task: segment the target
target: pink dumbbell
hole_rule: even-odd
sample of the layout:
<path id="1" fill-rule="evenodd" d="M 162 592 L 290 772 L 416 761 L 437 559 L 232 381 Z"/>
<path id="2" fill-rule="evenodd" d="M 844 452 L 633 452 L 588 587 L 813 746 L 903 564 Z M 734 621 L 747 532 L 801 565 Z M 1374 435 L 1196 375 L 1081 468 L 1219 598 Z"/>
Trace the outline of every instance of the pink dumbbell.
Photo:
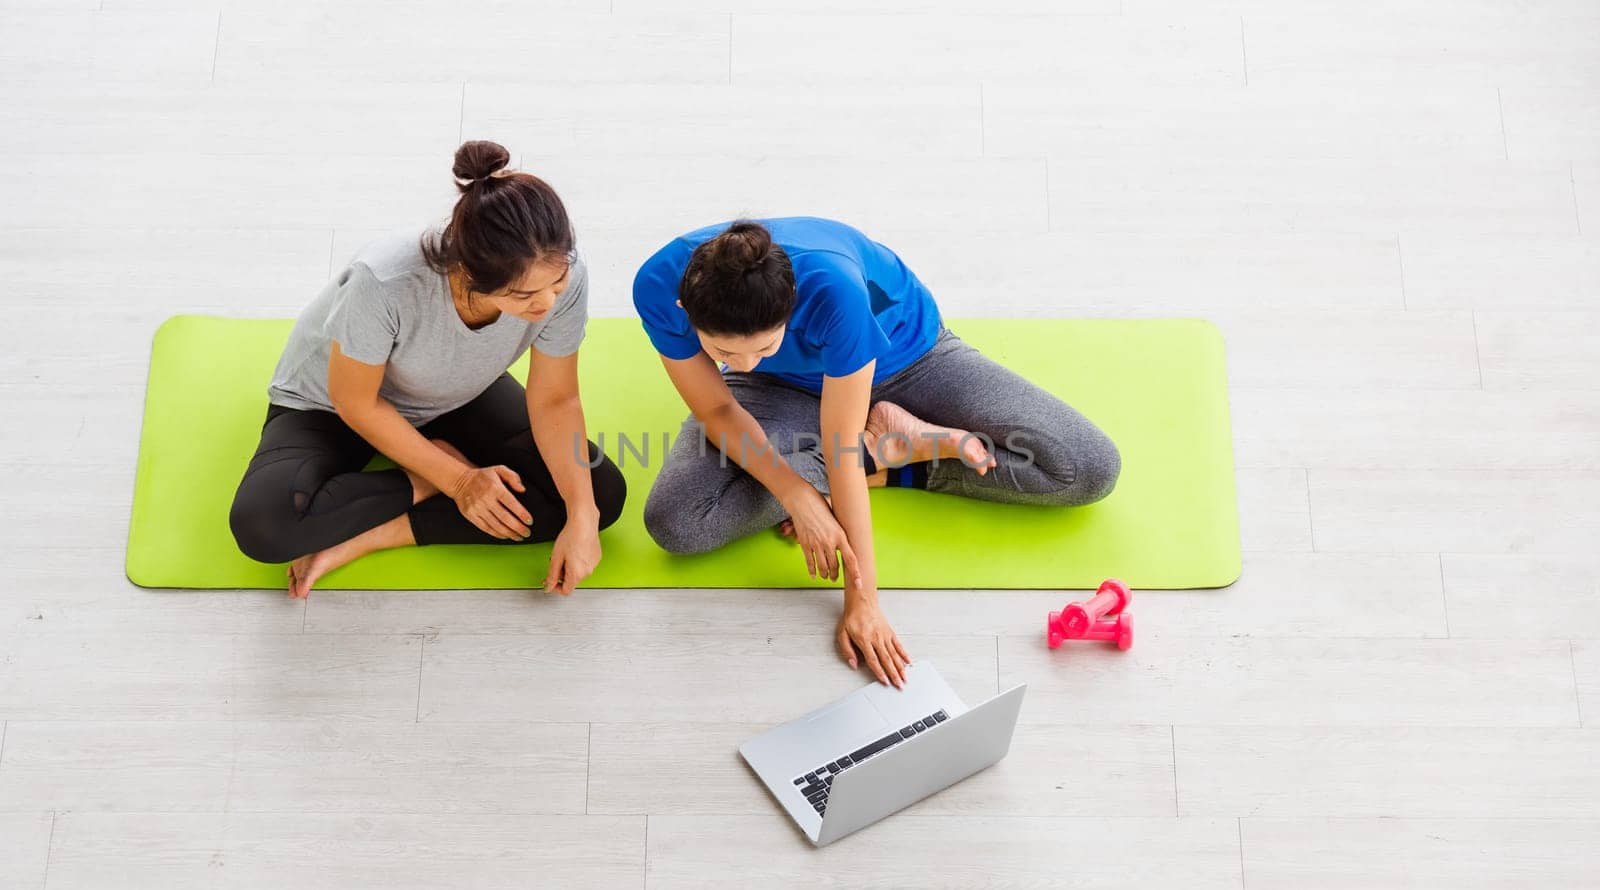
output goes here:
<path id="1" fill-rule="evenodd" d="M 1078 638 L 1090 640 L 1114 641 L 1119 650 L 1128 650 L 1133 643 L 1133 615 L 1124 611 L 1113 618 L 1104 619 L 1098 622 L 1086 633 Z"/>
<path id="2" fill-rule="evenodd" d="M 1101 621 L 1108 616 L 1121 616 L 1131 601 L 1131 592 L 1120 580 L 1108 579 L 1101 584 L 1096 593 L 1090 600 L 1080 603 L 1069 603 L 1061 612 L 1051 612 L 1047 619 L 1047 641 L 1050 648 L 1056 648 L 1066 639 L 1086 639 L 1117 640 L 1120 648 L 1126 649 L 1131 645 L 1132 633 L 1131 615 L 1124 632 L 1124 623 Z"/>

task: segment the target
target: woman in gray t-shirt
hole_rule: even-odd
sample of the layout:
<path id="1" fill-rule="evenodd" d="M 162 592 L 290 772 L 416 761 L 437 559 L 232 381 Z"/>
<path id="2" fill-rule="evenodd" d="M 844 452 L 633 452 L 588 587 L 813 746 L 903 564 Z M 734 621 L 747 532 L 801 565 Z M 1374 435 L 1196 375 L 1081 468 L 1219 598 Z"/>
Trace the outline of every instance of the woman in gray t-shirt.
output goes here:
<path id="1" fill-rule="evenodd" d="M 261 441 L 239 485 L 229 522 L 241 552 L 262 562 L 288 562 L 288 592 L 303 598 L 322 574 L 375 550 L 417 544 L 555 541 L 544 589 L 567 594 L 592 572 L 602 555 L 598 532 L 617 520 L 626 494 L 620 470 L 587 438 L 577 381 L 577 351 L 585 331 L 588 280 L 564 207 L 552 187 L 532 175 L 508 170 L 509 152 L 493 142 L 467 142 L 456 152 L 454 170 L 461 195 L 444 229 L 397 233 L 367 244 L 299 316 L 272 379 Z M 525 350 L 530 356 L 526 391 L 506 371 Z M 391 458 L 396 470 L 363 471 L 376 452 Z"/>

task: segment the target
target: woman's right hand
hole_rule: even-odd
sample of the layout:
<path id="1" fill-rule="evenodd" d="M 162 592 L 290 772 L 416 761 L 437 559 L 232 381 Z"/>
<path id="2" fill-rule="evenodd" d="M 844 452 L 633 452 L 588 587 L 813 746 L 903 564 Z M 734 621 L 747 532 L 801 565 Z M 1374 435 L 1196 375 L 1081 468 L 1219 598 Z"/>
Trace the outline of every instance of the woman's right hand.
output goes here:
<path id="1" fill-rule="evenodd" d="M 854 595 L 847 589 L 845 606 L 836 630 L 836 641 L 840 651 L 852 669 L 858 666 L 857 651 L 863 656 L 869 669 L 881 683 L 903 689 L 907 669 L 911 663 L 911 659 L 881 610 L 874 596 L 870 599 Z"/>
<path id="2" fill-rule="evenodd" d="M 531 533 L 532 516 L 512 493 L 526 491 L 517 473 L 503 465 L 480 468 L 469 468 L 461 473 L 450 495 L 463 515 L 482 531 L 496 538 L 518 541 L 526 539 Z"/>
<path id="3" fill-rule="evenodd" d="M 797 485 L 796 493 L 784 501 L 795 536 L 805 556 L 808 571 L 813 579 L 820 576 L 830 580 L 838 580 L 843 568 L 847 582 L 859 582 L 860 574 L 856 558 L 847 536 L 826 499 L 812 485 Z"/>

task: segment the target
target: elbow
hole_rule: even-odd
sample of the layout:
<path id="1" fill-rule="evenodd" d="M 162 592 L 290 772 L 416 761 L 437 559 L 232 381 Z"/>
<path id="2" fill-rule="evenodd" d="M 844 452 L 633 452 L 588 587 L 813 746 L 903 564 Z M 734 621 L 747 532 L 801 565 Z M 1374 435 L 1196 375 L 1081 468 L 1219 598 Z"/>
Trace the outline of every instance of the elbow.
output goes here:
<path id="1" fill-rule="evenodd" d="M 704 428 L 709 429 L 716 425 L 724 424 L 730 421 L 738 404 L 732 398 L 696 409 L 691 406 L 691 411 Z"/>
<path id="2" fill-rule="evenodd" d="M 336 415 L 353 429 L 357 429 L 363 419 L 370 415 L 377 405 L 377 398 L 375 394 L 371 397 L 359 398 L 337 392 L 330 388 L 329 395 L 329 403 Z"/>
<path id="3" fill-rule="evenodd" d="M 330 385 L 328 392 L 328 401 L 334 412 L 343 419 L 349 419 L 353 405 L 351 398 Z"/>
<path id="4" fill-rule="evenodd" d="M 531 396 L 526 400 L 530 418 L 555 416 L 561 414 L 573 412 L 582 413 L 582 404 L 578 393 L 574 391 L 551 395 Z"/>

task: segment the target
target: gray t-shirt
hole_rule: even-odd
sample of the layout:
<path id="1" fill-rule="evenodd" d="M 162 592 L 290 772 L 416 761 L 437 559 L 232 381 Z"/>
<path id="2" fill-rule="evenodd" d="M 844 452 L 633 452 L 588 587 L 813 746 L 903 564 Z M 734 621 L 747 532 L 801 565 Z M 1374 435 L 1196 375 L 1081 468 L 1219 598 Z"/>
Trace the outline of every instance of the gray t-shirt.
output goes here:
<path id="1" fill-rule="evenodd" d="M 428 267 L 420 247 L 423 229 L 388 234 L 362 247 L 297 319 L 268 390 L 270 403 L 294 408 L 334 411 L 328 396 L 327 373 L 332 341 L 338 341 L 342 354 L 365 364 L 386 364 L 380 394 L 416 427 L 473 400 L 531 346 L 548 356 L 561 357 L 575 353 L 583 339 L 587 317 L 587 267 L 575 256 L 566 287 L 545 317 L 533 323 L 503 312 L 494 322 L 474 331 L 463 322 L 455 308 L 445 276 Z"/>

